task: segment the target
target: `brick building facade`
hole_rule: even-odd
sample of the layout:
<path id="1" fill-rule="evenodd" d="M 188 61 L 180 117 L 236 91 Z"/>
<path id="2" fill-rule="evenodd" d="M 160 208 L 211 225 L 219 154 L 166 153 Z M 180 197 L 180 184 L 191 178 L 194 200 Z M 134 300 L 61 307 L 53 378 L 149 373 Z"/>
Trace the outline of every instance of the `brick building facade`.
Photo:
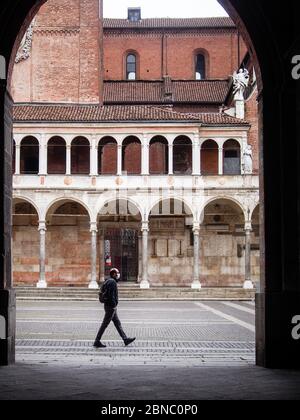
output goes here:
<path id="1" fill-rule="evenodd" d="M 14 118 L 14 282 L 19 285 L 96 287 L 114 264 L 121 269 L 123 280 L 137 282 L 144 288 L 154 285 L 190 286 L 194 288 L 220 286 L 252 287 L 259 279 L 258 154 L 258 138 L 255 77 L 252 73 L 251 61 L 243 61 L 252 76 L 242 105 L 245 109 L 245 119 L 237 115 L 231 76 L 239 67 L 246 54 L 246 48 L 230 18 L 182 19 L 100 19 L 99 0 L 77 0 L 67 1 L 49 0 L 41 9 L 24 38 L 13 70 L 12 93 L 15 101 Z M 252 167 L 247 160 L 246 152 L 249 144 L 252 148 Z"/>

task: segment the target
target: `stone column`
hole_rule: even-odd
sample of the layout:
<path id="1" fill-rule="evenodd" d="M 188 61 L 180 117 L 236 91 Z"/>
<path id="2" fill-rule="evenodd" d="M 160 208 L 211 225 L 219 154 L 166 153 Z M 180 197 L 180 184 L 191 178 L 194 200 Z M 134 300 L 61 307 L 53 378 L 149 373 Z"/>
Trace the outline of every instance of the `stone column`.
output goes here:
<path id="1" fill-rule="evenodd" d="M 218 155 L 219 159 L 218 169 L 219 175 L 221 175 L 222 176 L 224 172 L 224 168 L 223 163 L 224 162 L 223 157 L 223 147 L 219 146 L 219 151 Z"/>
<path id="2" fill-rule="evenodd" d="M 251 276 L 251 240 L 252 226 L 251 222 L 246 222 L 245 227 L 245 276 L 244 289 L 254 289 L 254 287 Z"/>
<path id="3" fill-rule="evenodd" d="M 138 261 L 138 283 L 140 284 L 142 281 L 142 272 L 143 274 L 142 265 L 142 236 L 140 235 L 139 234 L 138 241 L 139 256 Z"/>
<path id="4" fill-rule="evenodd" d="M 118 145 L 117 162 L 117 174 L 118 176 L 122 176 L 122 145 Z"/>
<path id="5" fill-rule="evenodd" d="M 66 150 L 66 175 L 71 175 L 71 145 L 67 145 Z"/>
<path id="6" fill-rule="evenodd" d="M 141 289 L 149 289 L 150 285 L 148 279 L 148 240 L 149 226 L 149 222 L 148 221 L 142 223 L 142 280 L 140 286 Z"/>
<path id="7" fill-rule="evenodd" d="M 194 223 L 193 231 L 194 235 L 194 275 L 193 282 L 191 286 L 192 289 L 199 290 L 202 288 L 200 281 L 200 224 L 198 223 Z"/>
<path id="8" fill-rule="evenodd" d="M 201 168 L 200 157 L 201 159 L 200 152 L 200 147 L 199 134 L 197 134 L 194 136 L 193 149 L 193 175 L 196 176 L 200 176 L 201 174 Z"/>
<path id="9" fill-rule="evenodd" d="M 169 175 L 173 175 L 174 174 L 173 165 L 173 143 L 171 144 L 169 144 Z"/>
<path id="10" fill-rule="evenodd" d="M 40 235 L 40 258 L 39 256 L 40 264 L 40 276 L 39 281 L 37 284 L 37 288 L 47 288 L 46 275 L 46 230 L 47 232 L 46 226 L 46 222 L 44 221 L 40 221 L 39 224 L 39 228 L 38 228 Z"/>
<path id="11" fill-rule="evenodd" d="M 97 235 L 98 231 L 97 227 L 97 223 L 93 222 L 92 221 L 90 230 L 91 234 L 91 280 L 88 287 L 90 289 L 98 289 L 99 287 L 97 281 Z"/>
<path id="12" fill-rule="evenodd" d="M 20 165 L 21 149 L 21 148 L 20 144 L 16 144 L 16 148 L 15 163 L 15 175 L 20 175 L 20 169 L 21 169 Z"/>
<path id="13" fill-rule="evenodd" d="M 148 135 L 144 135 L 143 139 L 142 148 L 142 175 L 149 175 L 149 158 L 150 160 L 149 154 L 149 150 Z"/>
<path id="14" fill-rule="evenodd" d="M 47 167 L 47 157 L 48 159 L 47 152 L 47 144 L 45 139 L 45 135 L 42 135 L 41 138 L 39 148 L 39 175 L 47 175 L 48 168 Z"/>
<path id="15" fill-rule="evenodd" d="M 90 153 L 90 176 L 98 176 L 98 153 L 97 140 L 97 136 L 95 136 L 93 135 L 91 140 Z"/>

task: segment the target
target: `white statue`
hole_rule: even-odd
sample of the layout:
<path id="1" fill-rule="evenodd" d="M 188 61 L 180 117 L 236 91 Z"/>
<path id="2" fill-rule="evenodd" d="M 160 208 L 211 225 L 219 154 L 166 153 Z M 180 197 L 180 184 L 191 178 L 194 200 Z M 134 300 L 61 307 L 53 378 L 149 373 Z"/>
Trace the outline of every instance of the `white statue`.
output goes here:
<path id="1" fill-rule="evenodd" d="M 234 94 L 234 99 L 237 100 L 244 100 L 244 95 L 245 91 L 249 84 L 250 78 L 249 73 L 247 69 L 240 69 L 238 73 L 234 72 L 233 78 L 234 88 L 233 92 Z"/>
<path id="2" fill-rule="evenodd" d="M 253 172 L 253 156 L 252 147 L 251 145 L 247 145 L 247 146 L 244 153 L 244 173 L 247 174 L 252 174 Z"/>

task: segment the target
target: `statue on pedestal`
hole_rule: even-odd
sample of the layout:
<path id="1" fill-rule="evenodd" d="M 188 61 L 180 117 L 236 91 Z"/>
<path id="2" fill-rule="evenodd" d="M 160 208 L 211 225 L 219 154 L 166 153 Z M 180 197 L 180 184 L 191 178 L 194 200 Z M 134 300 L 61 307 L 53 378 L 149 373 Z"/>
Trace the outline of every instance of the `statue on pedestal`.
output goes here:
<path id="1" fill-rule="evenodd" d="M 253 172 L 253 156 L 252 147 L 251 145 L 247 145 L 247 146 L 244 153 L 244 173 L 247 174 L 252 174 Z"/>

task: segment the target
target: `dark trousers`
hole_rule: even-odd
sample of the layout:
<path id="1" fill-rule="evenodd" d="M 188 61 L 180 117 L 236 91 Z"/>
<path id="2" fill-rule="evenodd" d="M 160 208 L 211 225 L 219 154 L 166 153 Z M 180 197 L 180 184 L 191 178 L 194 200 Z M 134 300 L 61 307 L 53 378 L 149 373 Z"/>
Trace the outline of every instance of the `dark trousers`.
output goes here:
<path id="1" fill-rule="evenodd" d="M 96 339 L 97 342 L 100 341 L 106 329 L 109 325 L 112 320 L 119 334 L 124 341 L 127 337 L 122 327 L 121 322 L 118 316 L 117 312 L 117 308 L 114 308 L 110 306 L 105 305 L 104 307 L 105 311 L 105 315 L 101 326 L 98 332 Z"/>

